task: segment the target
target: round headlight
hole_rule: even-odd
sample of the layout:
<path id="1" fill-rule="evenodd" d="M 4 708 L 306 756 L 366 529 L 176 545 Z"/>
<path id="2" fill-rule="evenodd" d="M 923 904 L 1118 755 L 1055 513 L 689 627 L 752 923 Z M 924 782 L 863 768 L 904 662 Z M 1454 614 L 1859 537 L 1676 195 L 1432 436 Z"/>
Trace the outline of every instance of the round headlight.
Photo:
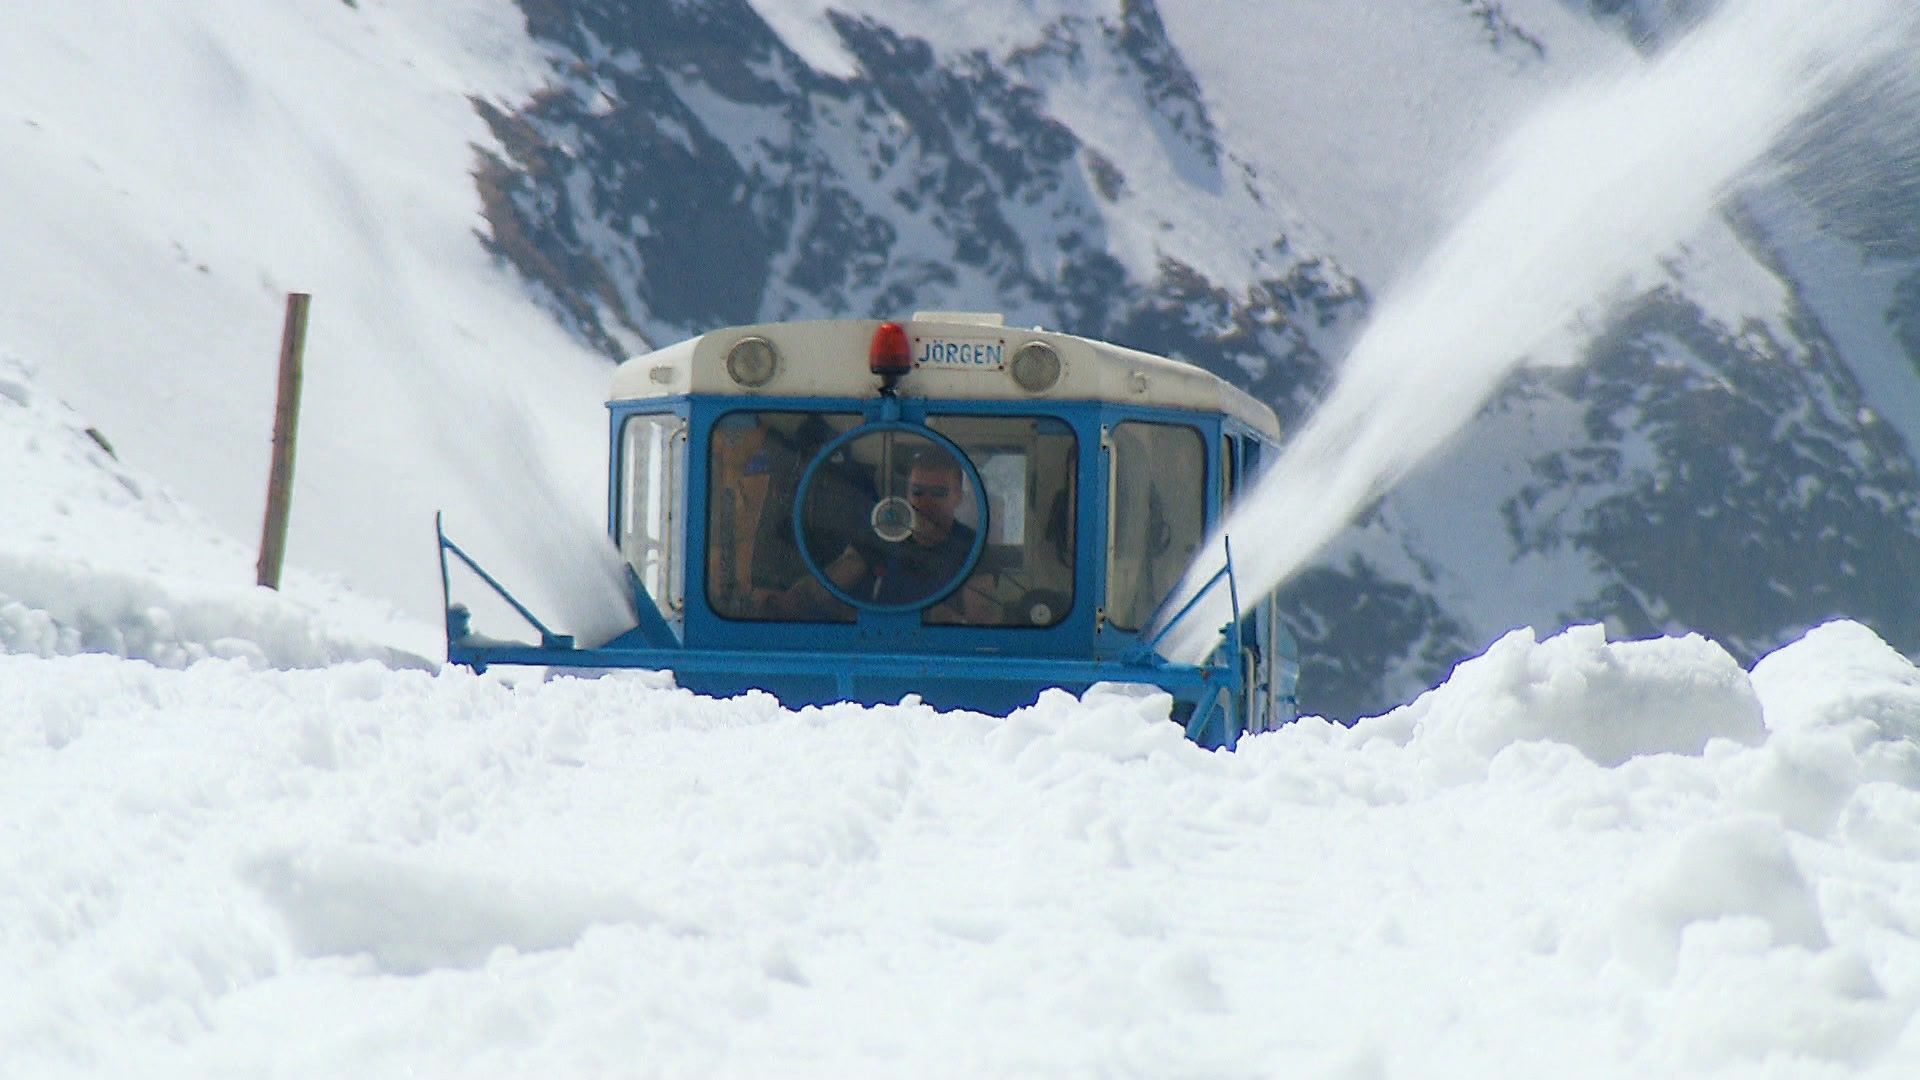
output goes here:
<path id="1" fill-rule="evenodd" d="M 1062 365 L 1060 356 L 1054 348 L 1042 342 L 1026 343 L 1015 352 L 1010 365 L 1011 374 L 1016 383 L 1029 392 L 1037 393 L 1050 388 L 1057 383 L 1061 375 Z"/>
<path id="2" fill-rule="evenodd" d="M 778 369 L 778 354 L 772 343 L 762 337 L 746 337 L 735 343 L 728 352 L 726 358 L 726 368 L 730 377 L 738 384 L 745 387 L 760 387 L 771 381 Z"/>

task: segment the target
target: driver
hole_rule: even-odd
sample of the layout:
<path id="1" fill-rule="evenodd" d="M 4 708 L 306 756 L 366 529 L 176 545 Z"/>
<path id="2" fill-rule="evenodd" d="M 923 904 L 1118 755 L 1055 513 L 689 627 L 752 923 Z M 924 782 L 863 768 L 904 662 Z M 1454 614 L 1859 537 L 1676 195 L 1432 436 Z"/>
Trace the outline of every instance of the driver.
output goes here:
<path id="1" fill-rule="evenodd" d="M 826 570 L 829 577 L 850 595 L 879 604 L 905 604 L 924 599 L 950 582 L 965 562 L 975 543 L 975 530 L 954 518 L 963 496 L 962 470 L 952 457 L 939 449 L 926 449 L 913 460 L 907 482 L 907 499 L 913 511 L 911 533 L 899 543 L 863 548 L 850 548 Z"/>
<path id="2" fill-rule="evenodd" d="M 823 570 L 827 578 L 847 595 L 873 604 L 906 605 L 926 599 L 948 585 L 964 565 L 975 544 L 976 530 L 955 518 L 964 496 L 963 472 L 957 462 L 943 450 L 928 447 L 913 459 L 907 479 L 906 498 L 912 510 L 910 530 L 896 542 L 883 542 L 872 536 L 853 542 Z M 808 575 L 782 591 L 765 593 L 764 609 L 776 617 L 816 617 L 824 607 L 837 604 L 816 579 Z M 972 580 L 936 607 L 937 612 L 954 621 L 988 623 L 995 620 L 995 605 Z"/>

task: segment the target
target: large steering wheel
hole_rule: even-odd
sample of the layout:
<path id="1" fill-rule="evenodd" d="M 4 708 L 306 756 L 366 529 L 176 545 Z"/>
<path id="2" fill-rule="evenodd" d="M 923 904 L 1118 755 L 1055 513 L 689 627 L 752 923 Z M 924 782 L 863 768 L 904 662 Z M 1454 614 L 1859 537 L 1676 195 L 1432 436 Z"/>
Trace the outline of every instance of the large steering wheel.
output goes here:
<path id="1" fill-rule="evenodd" d="M 988 502 L 978 470 L 966 453 L 950 439 L 922 425 L 899 421 L 880 421 L 849 430 L 823 446 L 805 468 L 796 490 L 794 524 L 796 545 L 809 571 L 832 596 L 859 609 L 880 612 L 907 612 L 925 608 L 946 598 L 965 581 L 981 556 L 988 528 Z M 953 568 L 920 566 L 907 593 L 884 601 L 845 590 L 827 572 L 850 551 L 858 555 L 868 570 L 918 559 L 923 564 L 934 555 L 913 545 L 918 516 L 909 482 L 913 463 L 930 455 L 950 460 L 971 492 L 975 522 L 959 522 L 953 527 L 972 529 L 972 541 L 962 558 L 952 559 L 952 544 L 939 552 Z"/>

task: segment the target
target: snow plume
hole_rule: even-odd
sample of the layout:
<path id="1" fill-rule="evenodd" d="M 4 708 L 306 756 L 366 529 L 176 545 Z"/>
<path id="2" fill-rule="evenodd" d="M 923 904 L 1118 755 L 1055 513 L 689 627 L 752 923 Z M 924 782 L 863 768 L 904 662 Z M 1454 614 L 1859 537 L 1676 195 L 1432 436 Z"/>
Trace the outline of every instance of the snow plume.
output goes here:
<path id="1" fill-rule="evenodd" d="M 1911 66 L 1920 44 L 1920 10 L 1908 0 L 1862 0 L 1844 5 L 1809 5 L 1799 0 L 1732 0 L 1666 52 L 1565 94 L 1534 114 L 1498 153 L 1483 194 L 1424 261 L 1385 298 L 1374 320 L 1358 339 L 1329 395 L 1221 530 L 1225 536 L 1262 537 L 1262 544 L 1240 544 L 1234 564 L 1243 605 L 1283 584 L 1367 506 L 1462 430 L 1518 365 L 1578 356 L 1569 327 L 1599 314 L 1611 294 L 1702 225 L 1729 190 L 1796 124 L 1878 69 Z M 1167 656 L 1195 662 L 1209 653 L 1231 614 L 1226 589 L 1215 589 L 1167 639 Z M 1224 562 L 1222 538 L 1217 534 L 1201 554 L 1178 595 L 1189 598 Z"/>
<path id="2" fill-rule="evenodd" d="M 476 490 L 490 493 L 482 503 L 498 508 L 487 524 L 508 549 L 511 568 L 532 578 L 502 582 L 518 594 L 551 604 L 560 624 L 550 628 L 576 637 L 582 644 L 597 645 L 635 626 L 623 561 L 581 494 L 561 482 L 527 409 L 502 395 L 486 395 L 455 380 L 440 380 L 448 386 L 460 386 L 457 407 L 437 409 L 434 418 L 442 423 L 441 438 L 450 458 Z M 482 563 L 500 574 L 486 552 L 462 545 Z M 487 448 L 486 455 L 475 455 L 474 448 Z M 448 426 L 456 416 L 461 430 Z"/>

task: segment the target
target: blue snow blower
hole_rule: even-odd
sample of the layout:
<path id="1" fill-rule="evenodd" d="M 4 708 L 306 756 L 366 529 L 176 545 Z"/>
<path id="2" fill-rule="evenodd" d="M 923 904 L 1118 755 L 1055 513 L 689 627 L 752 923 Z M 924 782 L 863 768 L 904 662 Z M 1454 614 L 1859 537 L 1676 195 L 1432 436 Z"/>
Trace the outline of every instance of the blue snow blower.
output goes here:
<path id="1" fill-rule="evenodd" d="M 914 693 L 933 705 L 1004 715 L 1054 686 L 1078 693 L 1098 683 L 1152 684 L 1171 694 L 1187 735 L 1202 746 L 1232 748 L 1242 733 L 1273 729 L 1296 716 L 1297 652 L 1270 596 L 1235 614 L 1214 654 L 1198 665 L 1172 663 L 1154 650 L 1194 605 L 1162 620 L 1162 606 L 1244 482 L 1278 446 L 1275 414 L 1224 380 L 1184 363 L 1070 335 L 1006 328 L 998 315 L 922 312 L 906 323 L 847 320 L 783 323 L 722 329 L 625 362 L 614 373 L 610 408 L 609 530 L 623 557 L 637 625 L 607 641 L 584 645 L 551 630 L 440 530 L 449 661 L 479 670 L 495 664 L 670 670 L 681 687 L 721 697 L 761 688 L 790 706 L 835 702 L 888 703 Z M 537 644 L 476 635 L 468 607 L 453 602 L 451 571 L 474 574 L 538 632 Z M 1230 559 L 1207 589 L 1235 590 Z"/>

